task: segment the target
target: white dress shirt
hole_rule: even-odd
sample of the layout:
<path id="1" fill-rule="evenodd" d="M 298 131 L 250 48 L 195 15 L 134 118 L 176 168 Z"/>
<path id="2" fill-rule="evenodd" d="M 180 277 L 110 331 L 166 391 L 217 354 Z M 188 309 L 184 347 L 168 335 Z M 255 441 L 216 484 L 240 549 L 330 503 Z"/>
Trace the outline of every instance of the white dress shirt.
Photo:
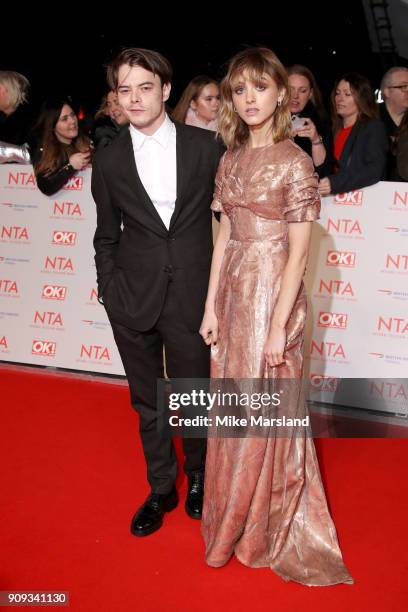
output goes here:
<path id="1" fill-rule="evenodd" d="M 137 170 L 142 183 L 165 226 L 168 230 L 171 217 L 174 211 L 177 194 L 176 128 L 175 126 L 166 114 L 163 124 L 153 135 L 147 136 L 131 125 L 130 130 Z"/>

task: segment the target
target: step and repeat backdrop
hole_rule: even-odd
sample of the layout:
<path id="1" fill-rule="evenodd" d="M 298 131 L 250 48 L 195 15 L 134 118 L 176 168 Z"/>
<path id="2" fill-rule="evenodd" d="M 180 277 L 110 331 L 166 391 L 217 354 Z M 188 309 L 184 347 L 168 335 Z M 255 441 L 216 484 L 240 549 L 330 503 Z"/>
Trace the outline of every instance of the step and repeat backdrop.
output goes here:
<path id="1" fill-rule="evenodd" d="M 408 184 L 381 182 L 371 187 L 322 199 L 321 219 L 314 226 L 310 256 L 306 275 L 309 303 L 306 355 L 312 399 L 378 410 L 388 410 L 408 417 Z"/>
<path id="2" fill-rule="evenodd" d="M 19 165 L 1 165 L 0 173 L 0 359 L 9 361 L 114 374 L 124 374 L 122 364 L 113 340 L 110 326 L 103 307 L 97 302 L 96 279 L 92 242 L 96 223 L 96 212 L 90 189 L 91 170 L 79 173 L 66 184 L 65 188 L 51 197 L 45 196 L 37 189 L 32 167 Z"/>
<path id="3" fill-rule="evenodd" d="M 305 279 L 309 297 L 309 313 L 306 340 L 306 365 L 311 384 L 311 399 L 407 413 L 408 389 L 408 190 L 406 183 L 381 183 L 366 189 L 323 199 L 321 219 L 315 224 L 309 261 Z M 1 165 L 0 170 L 0 360 L 120 375 L 124 373 L 104 309 L 97 301 L 96 280 L 92 241 L 96 222 L 95 206 L 90 191 L 90 170 L 79 173 L 60 192 L 49 198 L 38 191 L 31 166 Z M 349 378 L 367 380 L 355 386 L 341 382 Z"/>

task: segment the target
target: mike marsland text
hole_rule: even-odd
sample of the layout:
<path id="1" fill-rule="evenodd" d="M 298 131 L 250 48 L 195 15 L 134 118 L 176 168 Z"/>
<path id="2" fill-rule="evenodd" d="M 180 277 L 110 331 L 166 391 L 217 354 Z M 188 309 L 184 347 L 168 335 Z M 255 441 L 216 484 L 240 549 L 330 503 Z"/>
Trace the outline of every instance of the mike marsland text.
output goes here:
<path id="1" fill-rule="evenodd" d="M 287 427 L 300 426 L 309 427 L 309 415 L 302 418 L 291 418 L 284 415 L 279 418 L 271 418 L 260 415 L 251 415 L 250 418 L 231 416 L 233 415 L 210 417 L 201 415 L 190 418 L 181 417 L 174 415 L 169 417 L 169 424 L 173 427 L 211 427 L 214 425 L 218 427 L 246 427 L 250 426 L 255 427 Z"/>

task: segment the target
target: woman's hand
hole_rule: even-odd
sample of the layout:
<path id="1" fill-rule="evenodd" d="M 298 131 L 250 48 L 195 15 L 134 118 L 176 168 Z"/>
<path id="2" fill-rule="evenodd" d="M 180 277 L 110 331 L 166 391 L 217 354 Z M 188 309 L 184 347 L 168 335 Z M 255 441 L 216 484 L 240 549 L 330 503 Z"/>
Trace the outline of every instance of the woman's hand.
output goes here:
<path id="1" fill-rule="evenodd" d="M 283 355 L 286 342 L 286 329 L 279 327 L 271 327 L 267 340 L 264 347 L 264 354 L 265 360 L 268 365 L 272 367 L 280 365 L 286 363 Z"/>
<path id="2" fill-rule="evenodd" d="M 70 156 L 69 161 L 72 167 L 76 170 L 82 170 L 89 164 L 91 156 L 91 152 L 89 149 L 88 151 L 81 153 L 75 153 Z"/>
<path id="3" fill-rule="evenodd" d="M 319 182 L 318 188 L 320 196 L 324 197 L 325 196 L 329 195 L 331 192 L 331 186 L 330 181 L 328 177 L 322 178 Z"/>
<path id="4" fill-rule="evenodd" d="M 205 312 L 200 328 L 199 332 L 203 339 L 206 345 L 216 344 L 218 336 L 218 321 L 214 311 Z"/>
<path id="5" fill-rule="evenodd" d="M 305 137 L 309 138 L 312 142 L 317 140 L 319 137 L 319 135 L 314 124 L 312 120 L 308 118 L 303 118 L 305 124 L 300 128 L 296 130 L 296 135 L 301 137 Z"/>

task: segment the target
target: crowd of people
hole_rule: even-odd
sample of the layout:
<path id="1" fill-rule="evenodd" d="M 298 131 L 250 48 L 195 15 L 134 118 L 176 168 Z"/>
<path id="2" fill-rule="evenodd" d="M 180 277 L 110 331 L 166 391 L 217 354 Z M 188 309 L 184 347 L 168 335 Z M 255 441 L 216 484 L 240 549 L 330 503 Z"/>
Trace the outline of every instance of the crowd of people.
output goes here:
<path id="1" fill-rule="evenodd" d="M 330 112 L 325 109 L 321 92 L 312 71 L 305 66 L 299 64 L 287 67 L 290 91 L 290 108 L 293 125 L 291 137 L 312 159 L 320 180 L 319 191 L 322 196 L 349 191 L 371 185 L 381 180 L 408 181 L 408 127 L 408 67 L 393 67 L 384 74 L 381 83 L 382 103 L 376 103 L 372 86 L 367 78 L 357 73 L 348 72 L 336 80 L 330 98 Z M 33 163 L 40 190 L 49 195 L 59 190 L 66 180 L 90 163 L 93 151 L 107 146 L 129 123 L 117 100 L 117 92 L 110 90 L 103 96 L 100 107 L 91 121 L 78 121 L 78 112 L 70 98 L 46 101 L 34 125 L 28 125 L 27 120 L 19 111 L 28 99 L 29 82 L 22 74 L 10 71 L 0 71 L 0 162 Z M 189 82 L 174 108 L 168 110 L 172 120 L 217 132 L 220 106 L 220 86 L 216 80 L 205 75 L 198 75 Z"/>

